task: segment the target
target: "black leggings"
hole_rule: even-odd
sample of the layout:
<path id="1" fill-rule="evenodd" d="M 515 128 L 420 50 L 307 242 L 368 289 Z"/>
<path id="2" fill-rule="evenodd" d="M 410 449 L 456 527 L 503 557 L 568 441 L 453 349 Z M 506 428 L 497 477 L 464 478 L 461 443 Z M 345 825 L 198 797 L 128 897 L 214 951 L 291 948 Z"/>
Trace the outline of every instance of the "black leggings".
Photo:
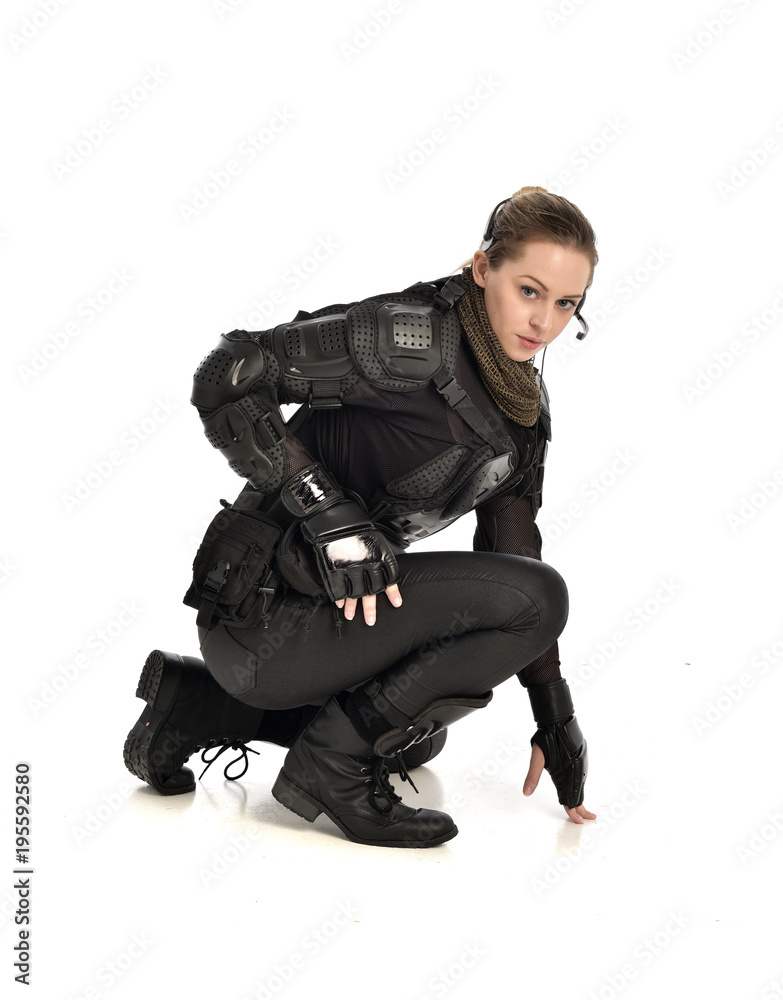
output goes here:
<path id="1" fill-rule="evenodd" d="M 222 687 L 238 700 L 262 709 L 285 709 L 307 704 L 323 704 L 334 693 L 357 686 L 379 674 L 399 710 L 412 717 L 438 697 L 482 695 L 523 668 L 554 643 L 566 624 L 569 600 L 564 580 L 552 567 L 533 558 L 495 553 L 456 551 L 399 554 L 401 606 L 395 609 L 383 594 L 379 594 L 376 625 L 365 625 L 360 601 L 353 621 L 342 621 L 342 612 L 325 599 L 320 602 L 292 591 L 274 601 L 268 626 L 247 629 L 218 626 L 209 632 L 198 630 L 205 664 Z"/>

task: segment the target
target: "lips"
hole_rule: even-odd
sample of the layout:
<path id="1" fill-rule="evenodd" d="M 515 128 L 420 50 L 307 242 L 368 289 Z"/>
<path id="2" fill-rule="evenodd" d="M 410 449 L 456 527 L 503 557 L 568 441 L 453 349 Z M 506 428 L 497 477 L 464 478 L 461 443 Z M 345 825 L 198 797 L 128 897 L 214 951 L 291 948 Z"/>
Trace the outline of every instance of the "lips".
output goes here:
<path id="1" fill-rule="evenodd" d="M 543 344 L 543 340 L 538 340 L 534 338 L 530 338 L 519 336 L 519 339 L 525 348 L 529 349 L 533 349 Z"/>

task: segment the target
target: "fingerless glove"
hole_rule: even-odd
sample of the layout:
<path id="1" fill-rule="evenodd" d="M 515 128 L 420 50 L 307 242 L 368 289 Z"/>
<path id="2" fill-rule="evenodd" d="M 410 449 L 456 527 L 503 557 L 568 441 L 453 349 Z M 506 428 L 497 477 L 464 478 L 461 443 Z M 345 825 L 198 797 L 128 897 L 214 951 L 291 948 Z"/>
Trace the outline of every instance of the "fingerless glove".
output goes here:
<path id="1" fill-rule="evenodd" d="M 588 764 L 587 745 L 575 716 L 571 696 L 566 680 L 562 678 L 549 684 L 527 686 L 534 717 L 538 727 L 531 739 L 531 745 L 538 745 L 544 753 L 545 767 L 552 779 L 557 791 L 559 803 L 569 808 L 583 804 Z"/>

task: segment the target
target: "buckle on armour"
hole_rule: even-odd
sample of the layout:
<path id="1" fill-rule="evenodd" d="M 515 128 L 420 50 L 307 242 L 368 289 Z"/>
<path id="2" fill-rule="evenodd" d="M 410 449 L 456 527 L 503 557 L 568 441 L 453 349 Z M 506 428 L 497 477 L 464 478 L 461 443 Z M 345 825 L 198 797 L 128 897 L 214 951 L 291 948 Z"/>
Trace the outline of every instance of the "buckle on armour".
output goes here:
<path id="1" fill-rule="evenodd" d="M 461 274 L 452 276 L 446 282 L 433 296 L 433 303 L 442 310 L 448 310 L 466 293 L 468 287 Z"/>
<path id="2" fill-rule="evenodd" d="M 453 376 L 448 383 L 442 387 L 438 388 L 439 393 L 444 396 L 449 404 L 453 407 L 463 400 L 467 395 L 466 391 L 457 383 Z"/>

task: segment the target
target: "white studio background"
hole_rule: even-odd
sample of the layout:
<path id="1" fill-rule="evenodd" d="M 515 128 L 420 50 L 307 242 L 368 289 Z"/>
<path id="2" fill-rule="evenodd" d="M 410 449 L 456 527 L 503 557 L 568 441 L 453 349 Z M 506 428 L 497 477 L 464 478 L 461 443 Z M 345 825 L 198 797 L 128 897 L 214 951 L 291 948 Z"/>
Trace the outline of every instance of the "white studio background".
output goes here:
<path id="1" fill-rule="evenodd" d="M 783 995 L 779 908 L 783 823 L 777 732 L 783 688 L 780 563 L 783 457 L 780 446 L 783 110 L 779 51 L 783 14 L 776 0 L 461 2 L 410 0 L 268 3 L 258 0 L 12 0 L 3 5 L 1 277 L 3 333 L 4 529 L 0 546 L 5 644 L 0 903 L 0 981 L 15 988 L 21 929 L 29 932 L 32 995 L 46 1000 L 172 994 L 197 998 L 518 996 L 655 998 L 691 992 L 734 1000 Z M 596 228 L 600 260 L 585 310 L 592 332 L 582 343 L 569 328 L 545 361 L 554 425 L 540 521 L 549 560 L 568 581 L 572 612 L 559 646 L 591 757 L 585 804 L 600 815 L 592 826 L 568 823 L 546 774 L 534 797 L 522 799 L 533 716 L 516 680 L 500 688 L 490 709 L 456 727 L 441 758 L 422 774 L 420 802 L 453 812 L 461 836 L 434 851 L 394 851 L 354 846 L 320 821 L 312 827 L 278 806 L 269 792 L 283 754 L 263 744 L 244 781 L 231 784 L 213 767 L 193 796 L 159 797 L 123 768 L 122 742 L 142 707 L 133 690 L 149 649 L 198 654 L 193 611 L 181 605 L 195 548 L 221 497 L 232 499 L 243 485 L 208 444 L 189 400 L 192 370 L 227 329 L 266 329 L 307 310 L 445 275 L 474 252 L 490 208 L 524 184 L 539 184 L 576 202 Z M 32 792 L 31 896 L 15 888 L 14 766 L 29 761 Z M 470 548 L 473 525 L 468 518 L 429 545 Z"/>

